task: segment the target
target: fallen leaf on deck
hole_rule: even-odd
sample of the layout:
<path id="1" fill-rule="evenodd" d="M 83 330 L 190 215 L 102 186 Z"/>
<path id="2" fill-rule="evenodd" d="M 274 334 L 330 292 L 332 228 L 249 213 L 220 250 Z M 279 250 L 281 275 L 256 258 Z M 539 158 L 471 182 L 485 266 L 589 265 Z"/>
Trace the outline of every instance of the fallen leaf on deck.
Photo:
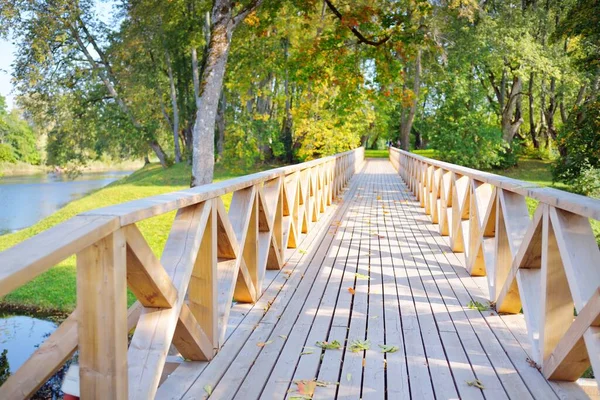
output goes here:
<path id="1" fill-rule="evenodd" d="M 350 382 L 352 377 L 352 374 L 351 373 L 347 373 L 346 378 L 348 382 Z"/>
<path id="2" fill-rule="evenodd" d="M 279 335 L 279 337 L 285 340 L 286 338 L 287 340 L 287 335 Z"/>
<path id="3" fill-rule="evenodd" d="M 390 345 L 379 345 L 382 351 L 382 353 L 393 353 L 399 350 L 399 348 L 398 346 Z"/>
<path id="4" fill-rule="evenodd" d="M 370 349 L 370 344 L 369 340 L 362 340 L 358 339 L 356 340 L 355 340 L 350 344 L 349 349 L 352 352 L 358 352 L 368 350 Z"/>
<path id="5" fill-rule="evenodd" d="M 480 389 L 485 389 L 485 387 L 480 380 L 477 379 L 473 381 L 467 381 L 465 382 L 469 385 L 467 386 L 474 386 Z"/>
<path id="6" fill-rule="evenodd" d="M 266 342 L 261 342 L 257 343 L 258 348 L 259 347 L 263 347 L 267 345 L 272 343 L 274 341 L 268 341 Z"/>
<path id="7" fill-rule="evenodd" d="M 295 381 L 296 384 L 298 388 L 298 393 L 302 395 L 309 396 L 311 399 L 317 386 L 316 381 L 301 380 L 303 381 Z"/>
<path id="8" fill-rule="evenodd" d="M 208 395 L 209 397 L 212 393 L 212 386 L 210 385 L 205 385 L 204 388 L 205 391 Z"/>
<path id="9" fill-rule="evenodd" d="M 367 275 L 362 274 L 358 273 L 356 273 L 355 276 L 358 279 L 370 280 L 370 277 Z"/>
<path id="10" fill-rule="evenodd" d="M 355 289 L 351 287 L 350 288 L 349 286 L 348 291 L 351 295 L 355 295 Z"/>
<path id="11" fill-rule="evenodd" d="M 338 340 L 334 340 L 330 342 L 324 341 L 318 341 L 316 342 L 316 346 L 320 347 L 320 348 L 329 350 L 334 349 L 339 349 L 341 348 L 341 344 Z"/>

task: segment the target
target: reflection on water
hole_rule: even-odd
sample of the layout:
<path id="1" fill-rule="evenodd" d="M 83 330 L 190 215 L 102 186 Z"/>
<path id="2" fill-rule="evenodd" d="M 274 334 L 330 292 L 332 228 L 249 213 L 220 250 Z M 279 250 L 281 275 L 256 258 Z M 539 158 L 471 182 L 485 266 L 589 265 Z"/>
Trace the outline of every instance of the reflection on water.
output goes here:
<path id="1" fill-rule="evenodd" d="M 129 174 L 129 171 L 113 171 L 109 172 L 86 173 L 71 181 L 64 175 L 51 174 L 9 177 L 0 177 L 0 234 L 16 231 L 32 225 L 53 213 L 71 201 L 83 197 L 86 193 L 104 186 Z"/>
<path id="2" fill-rule="evenodd" d="M 56 324 L 50 321 L 35 318 L 27 316 L 4 315 L 0 315 L 0 353 L 6 349 L 11 373 L 15 372 L 33 353 L 37 348 L 46 338 L 50 334 L 56 329 Z"/>

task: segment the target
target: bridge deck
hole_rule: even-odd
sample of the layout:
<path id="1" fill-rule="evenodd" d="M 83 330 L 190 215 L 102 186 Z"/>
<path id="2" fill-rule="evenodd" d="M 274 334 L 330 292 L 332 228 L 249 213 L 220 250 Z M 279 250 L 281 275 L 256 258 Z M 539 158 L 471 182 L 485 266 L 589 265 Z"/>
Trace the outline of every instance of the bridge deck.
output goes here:
<path id="1" fill-rule="evenodd" d="M 471 301 L 487 305 L 487 285 L 484 279 L 469 276 L 460 257 L 451 251 L 387 160 L 369 160 L 361 172 L 352 179 L 345 196 L 322 217 L 303 238 L 297 249 L 287 250 L 288 262 L 281 271 L 266 271 L 264 296 L 254 305 L 238 304 L 233 307 L 226 343 L 211 362 L 184 362 L 175 369 L 159 388 L 157 398 L 201 399 L 209 395 L 216 399 L 309 398 L 314 391 L 314 399 L 346 398 L 350 399 L 503 398 L 523 399 L 584 398 L 584 393 L 576 383 L 548 382 L 528 359 L 529 345 L 524 321 L 521 315 L 499 316 L 493 311 L 468 308 Z M 352 352 L 349 347 L 357 340 L 369 340 L 370 349 Z M 323 350 L 316 345 L 318 341 L 339 342 L 343 348 Z M 384 344 L 394 351 L 384 353 L 380 346 Z M 484 389 L 477 388 L 476 379 Z"/>

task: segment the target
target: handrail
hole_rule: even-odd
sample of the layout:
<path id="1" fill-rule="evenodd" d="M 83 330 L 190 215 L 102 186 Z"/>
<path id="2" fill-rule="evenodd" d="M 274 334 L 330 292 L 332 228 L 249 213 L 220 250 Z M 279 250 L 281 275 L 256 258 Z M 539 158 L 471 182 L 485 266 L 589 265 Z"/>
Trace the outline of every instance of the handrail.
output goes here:
<path id="1" fill-rule="evenodd" d="M 22 366 L 0 388 L 0 398 L 28 398 L 78 349 L 81 396 L 87 398 L 153 398 L 160 381 L 171 342 L 187 360 L 210 360 L 223 343 L 232 297 L 241 302 L 255 302 L 262 293 L 262 282 L 266 269 L 279 269 L 284 265 L 285 248 L 295 248 L 301 235 L 308 231 L 364 162 L 363 147 L 332 156 L 171 193 L 146 198 L 82 213 L 0 253 L 0 296 L 11 292 L 73 254 L 77 255 L 77 308 Z M 157 259 L 136 226 L 137 222 L 175 210 L 177 213 L 161 258 Z M 127 310 L 127 286 L 139 300 Z M 225 210 L 221 196 L 233 192 L 229 213 Z M 127 332 L 136 327 L 131 343 L 127 346 Z"/>
<path id="2" fill-rule="evenodd" d="M 466 176 L 521 195 L 535 199 L 548 205 L 594 219 L 600 220 L 600 200 L 568 192 L 553 188 L 542 187 L 536 184 L 470 168 L 428 158 L 392 147 L 390 147 L 390 152 L 400 152 L 405 156 L 462 175 Z"/>
<path id="3" fill-rule="evenodd" d="M 532 358 L 548 379 L 576 381 L 591 364 L 600 385 L 600 252 L 589 219 L 600 220 L 600 201 L 586 197 L 549 188 L 543 188 L 521 181 L 424 157 L 391 147 L 389 153 L 390 161 L 414 195 L 425 212 L 438 227 L 441 235 L 448 236 L 452 252 L 464 253 L 467 271 L 473 276 L 487 276 L 490 303 L 499 313 L 516 313 L 523 312 L 532 348 Z M 525 197 L 536 199 L 539 203 L 531 219 Z"/>

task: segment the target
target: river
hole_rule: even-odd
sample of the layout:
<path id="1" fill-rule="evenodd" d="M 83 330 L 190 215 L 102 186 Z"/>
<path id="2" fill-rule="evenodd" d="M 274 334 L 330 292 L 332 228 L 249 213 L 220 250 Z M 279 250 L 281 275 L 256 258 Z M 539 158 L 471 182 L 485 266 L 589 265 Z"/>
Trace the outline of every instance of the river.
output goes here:
<path id="1" fill-rule="evenodd" d="M 0 234 L 10 233 L 30 226 L 53 213 L 70 202 L 82 197 L 91 191 L 102 187 L 131 173 L 130 171 L 109 171 L 107 172 L 93 172 L 85 173 L 73 180 L 68 179 L 64 174 L 60 175 L 50 174 L 19 176 L 0 177 Z"/>

